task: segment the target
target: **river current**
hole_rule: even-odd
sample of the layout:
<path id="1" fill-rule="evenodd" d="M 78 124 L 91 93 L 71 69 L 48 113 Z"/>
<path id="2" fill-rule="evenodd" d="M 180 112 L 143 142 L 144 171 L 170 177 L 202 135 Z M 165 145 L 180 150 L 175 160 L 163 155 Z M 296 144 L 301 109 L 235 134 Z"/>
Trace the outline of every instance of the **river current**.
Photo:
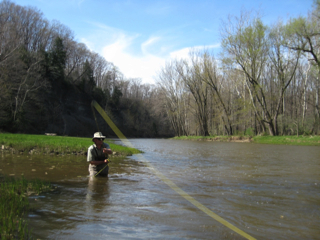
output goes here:
<path id="1" fill-rule="evenodd" d="M 79 162 L 79 156 L 68 156 L 60 158 L 48 156 L 30 156 L 2 155 L 0 166 L 1 172 L 17 176 L 23 174 L 27 178 L 35 177 L 51 181 L 56 187 L 56 191 L 29 197 L 32 209 L 28 218 L 34 237 L 38 239 L 246 239 L 234 229 L 239 229 L 252 238 L 261 239 L 320 239 L 320 148 L 309 146 L 266 145 L 249 143 L 231 143 L 153 139 L 129 139 L 134 147 L 143 150 L 143 154 L 111 162 L 109 178 L 88 179 L 86 158 Z M 207 213 L 211 211 L 229 224 L 221 223 Z M 165 179 L 173 183 L 184 194 L 178 193 Z M 193 198 L 196 204 L 188 201 L 188 197 Z M 203 210 L 199 205 L 204 206 L 208 210 Z"/>

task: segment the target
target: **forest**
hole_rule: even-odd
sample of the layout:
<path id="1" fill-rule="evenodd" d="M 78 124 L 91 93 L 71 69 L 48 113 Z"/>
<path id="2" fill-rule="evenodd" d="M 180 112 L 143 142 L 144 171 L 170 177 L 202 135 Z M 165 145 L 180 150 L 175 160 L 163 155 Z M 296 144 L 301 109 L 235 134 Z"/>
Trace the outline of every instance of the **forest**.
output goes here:
<path id="1" fill-rule="evenodd" d="M 40 10 L 33 7 L 23 7 L 7 0 L 3 0 L 0 5 L 0 131 L 4 132 L 37 134 L 52 133 L 71 136 L 92 136 L 93 132 L 100 130 L 109 137 L 116 136 L 98 114 L 96 114 L 98 124 L 96 124 L 91 106 L 92 99 L 97 101 L 127 137 L 166 137 L 174 135 L 162 106 L 158 99 L 159 92 L 154 85 L 142 84 L 140 79 L 126 79 L 116 66 L 98 54 L 89 50 L 85 44 L 76 41 L 71 29 L 56 21 L 49 22 L 44 17 Z"/>
<path id="2" fill-rule="evenodd" d="M 156 77 L 156 84 L 143 84 L 141 79 L 125 78 L 118 67 L 90 49 L 84 44 L 76 41 L 72 31 L 66 26 L 56 21 L 49 22 L 38 9 L 31 7 L 22 7 L 8 0 L 3 0 L 0 5 L 0 131 L 5 132 L 42 134 L 47 133 L 74 136 L 90 136 L 98 128 L 110 137 L 115 135 L 99 116 L 96 124 L 91 106 L 91 100 L 97 101 L 123 133 L 128 137 L 164 137 L 197 135 L 201 136 L 222 135 L 316 135 L 320 133 L 319 117 L 320 61 L 320 1 L 316 0 L 308 16 L 303 16 L 284 22 L 280 20 L 270 25 L 265 25 L 257 12 L 241 11 L 238 16 L 228 16 L 221 25 L 221 52 L 215 55 L 209 49 L 192 49 L 187 59 L 169 59 Z"/>

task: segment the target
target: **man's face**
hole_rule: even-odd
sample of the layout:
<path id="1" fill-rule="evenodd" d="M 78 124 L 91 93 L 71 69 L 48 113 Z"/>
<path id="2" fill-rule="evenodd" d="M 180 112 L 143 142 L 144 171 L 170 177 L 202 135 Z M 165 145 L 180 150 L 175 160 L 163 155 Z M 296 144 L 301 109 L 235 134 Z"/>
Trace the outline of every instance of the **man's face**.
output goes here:
<path id="1" fill-rule="evenodd" d="M 97 146 L 101 146 L 103 142 L 104 139 L 96 138 L 95 137 L 94 141 Z"/>

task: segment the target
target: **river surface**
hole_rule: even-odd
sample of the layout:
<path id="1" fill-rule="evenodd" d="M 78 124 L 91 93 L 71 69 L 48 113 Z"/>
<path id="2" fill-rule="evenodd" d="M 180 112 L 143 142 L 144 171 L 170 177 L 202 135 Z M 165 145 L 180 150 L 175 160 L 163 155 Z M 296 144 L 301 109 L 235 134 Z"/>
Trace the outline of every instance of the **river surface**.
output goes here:
<path id="1" fill-rule="evenodd" d="M 145 152 L 125 159 L 116 160 L 110 163 L 109 178 L 101 178 L 91 179 L 87 177 L 87 165 L 85 157 L 73 156 L 58 157 L 48 156 L 2 155 L 0 165 L 2 174 L 18 176 L 22 174 L 27 178 L 38 178 L 51 181 L 56 187 L 55 191 L 30 197 L 31 209 L 28 219 L 35 239 L 246 239 L 235 228 L 256 239 L 320 239 L 320 147 L 302 146 L 267 145 L 247 143 L 230 143 L 153 139 L 129 139 L 133 146 Z M 213 218 L 208 212 L 212 212 L 227 222 L 222 223 Z"/>

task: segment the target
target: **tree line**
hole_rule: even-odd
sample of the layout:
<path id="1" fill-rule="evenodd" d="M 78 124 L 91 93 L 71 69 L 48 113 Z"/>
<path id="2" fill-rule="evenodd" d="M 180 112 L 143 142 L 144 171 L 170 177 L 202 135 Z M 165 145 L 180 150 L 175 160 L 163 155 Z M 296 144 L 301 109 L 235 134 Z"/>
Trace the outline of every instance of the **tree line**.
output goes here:
<path id="1" fill-rule="evenodd" d="M 266 134 L 274 136 L 278 135 L 307 134 L 319 134 L 319 130 L 320 49 L 320 1 L 316 0 L 309 16 L 291 19 L 286 23 L 280 21 L 269 26 L 265 25 L 257 13 L 242 11 L 239 17 L 231 16 L 221 24 L 221 52 L 218 57 L 208 50 L 192 50 L 187 59 L 177 59 L 169 61 L 162 69 L 158 77 L 158 84 L 163 91 L 166 110 L 170 121 L 176 135 L 224 135 L 245 134 L 249 135 Z"/>
<path id="2" fill-rule="evenodd" d="M 162 137 L 188 135 L 247 135 L 268 134 L 272 135 L 319 134 L 320 47 L 319 43 L 320 25 L 320 0 L 315 1 L 309 16 L 290 19 L 286 24 L 280 21 L 270 26 L 264 24 L 258 14 L 242 11 L 239 17 L 231 16 L 221 24 L 221 53 L 216 56 L 208 49 L 190 51 L 189 58 L 169 60 L 157 75 L 157 84 L 142 84 L 141 79 L 125 78 L 118 68 L 97 53 L 89 50 L 85 44 L 75 41 L 72 31 L 64 25 L 56 21 L 49 22 L 38 9 L 31 7 L 22 7 L 8 0 L 3 0 L 0 5 L 0 131 L 34 133 L 55 132 L 61 135 L 91 135 L 95 125 L 90 106 L 91 100 L 96 100 L 125 134 L 132 137 Z"/>
<path id="3" fill-rule="evenodd" d="M 1 131 L 34 133 L 53 132 L 63 135 L 70 135 L 71 130 L 78 121 L 78 133 L 71 133 L 75 135 L 83 135 L 87 127 L 95 123 L 90 107 L 91 100 L 96 100 L 114 120 L 118 125 L 123 127 L 128 136 L 153 137 L 173 135 L 170 125 L 159 104 L 156 100 L 159 93 L 152 84 L 141 84 L 141 79 L 126 79 L 116 66 L 98 54 L 88 49 L 85 44 L 75 41 L 72 31 L 64 25 L 56 21 L 49 22 L 38 9 L 31 7 L 24 7 L 7 0 L 3 0 L 0 4 L 0 125 Z"/>

